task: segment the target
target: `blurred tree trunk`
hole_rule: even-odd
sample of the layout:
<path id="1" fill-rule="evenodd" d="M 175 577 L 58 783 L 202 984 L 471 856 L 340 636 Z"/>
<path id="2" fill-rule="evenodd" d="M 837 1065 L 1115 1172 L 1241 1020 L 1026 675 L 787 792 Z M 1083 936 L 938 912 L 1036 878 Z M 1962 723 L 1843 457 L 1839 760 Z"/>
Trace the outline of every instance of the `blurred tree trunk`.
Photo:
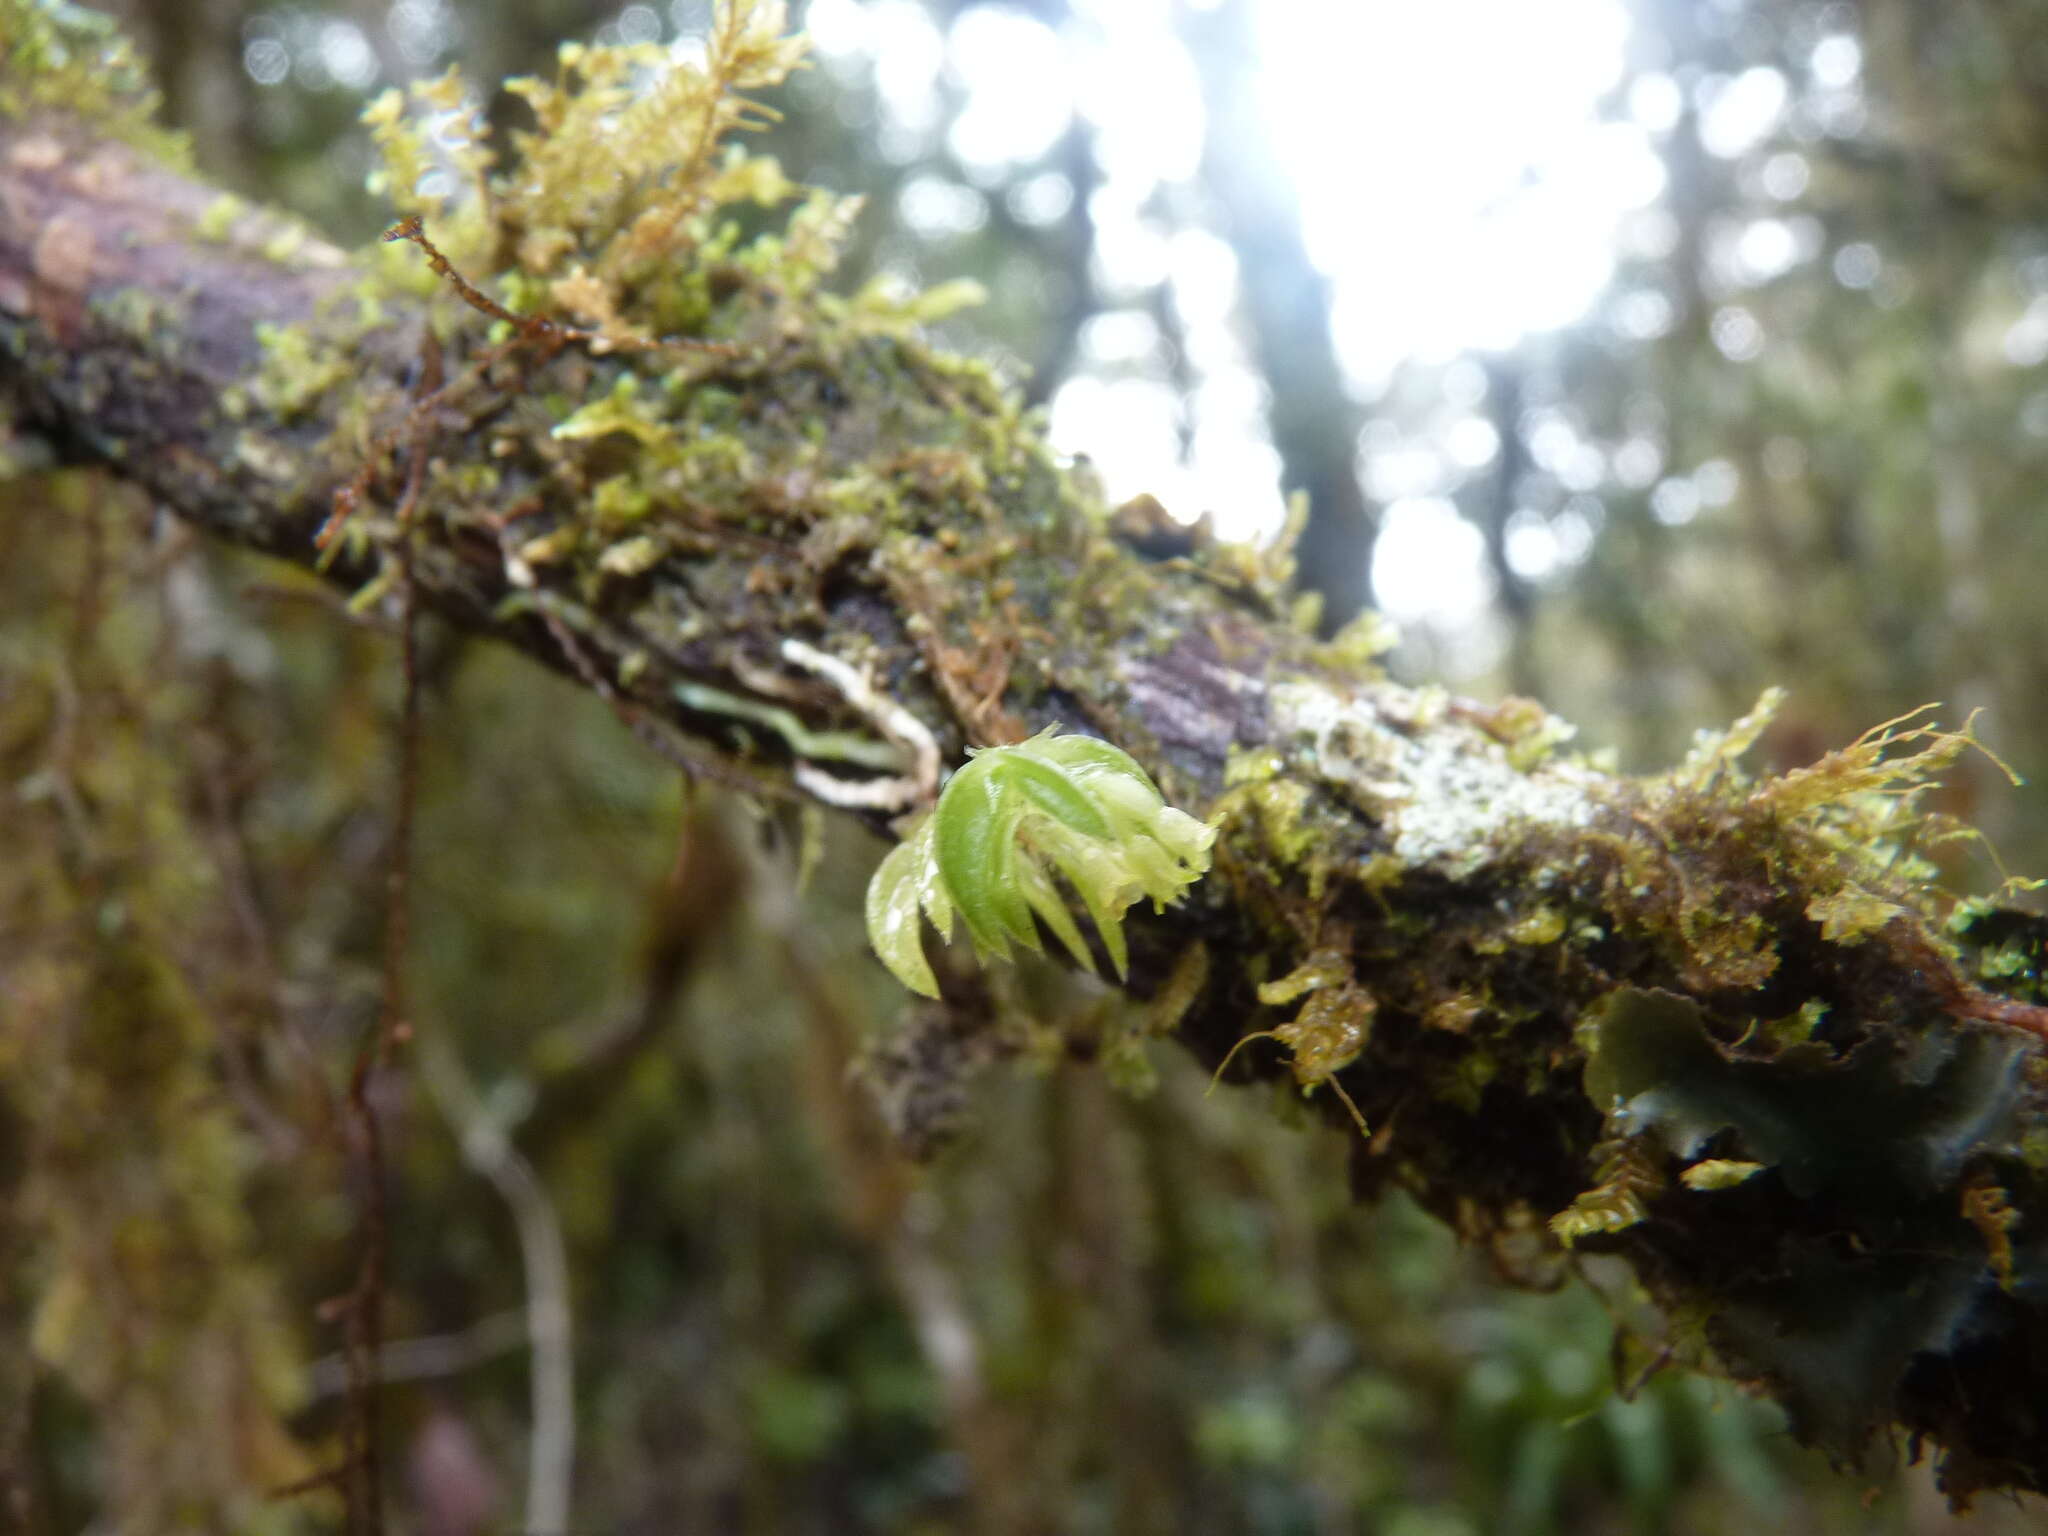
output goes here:
<path id="1" fill-rule="evenodd" d="M 1534 586 L 1513 567 L 1508 550 L 1509 525 L 1518 506 L 1522 478 L 1529 468 L 1530 457 L 1522 426 L 1523 413 L 1522 364 L 1515 358 L 1497 356 L 1486 359 L 1487 407 L 1499 446 L 1492 475 L 1478 490 L 1475 521 L 1484 535 L 1487 556 L 1507 633 L 1505 669 L 1508 687 L 1516 693 L 1537 697 L 1543 684 L 1532 650 L 1531 631 L 1538 594 Z"/>
<path id="2" fill-rule="evenodd" d="M 1241 299 L 1251 334 L 1253 355 L 1269 388 L 1268 425 L 1282 464 L 1282 489 L 1308 495 L 1309 519 L 1297 549 L 1303 585 L 1324 595 L 1323 630 L 1330 634 L 1368 605 L 1376 517 L 1365 498 L 1357 467 L 1357 437 L 1364 415 L 1347 391 L 1335 351 L 1328 281 L 1310 259 L 1303 236 L 1300 209 L 1287 168 L 1278 161 L 1267 136 L 1257 88 L 1258 52 L 1248 0 L 1225 0 L 1209 10 L 1180 5 L 1179 24 L 1202 81 L 1205 116 L 1203 179 L 1218 205 L 1223 230 L 1237 258 Z"/>
<path id="3" fill-rule="evenodd" d="M 196 157 L 230 185 L 247 190 L 252 184 L 245 125 L 249 80 L 241 67 L 240 33 L 251 7 L 243 0 L 122 0 L 107 6 L 141 42 L 143 53 L 151 61 L 167 119 L 192 136 Z"/>

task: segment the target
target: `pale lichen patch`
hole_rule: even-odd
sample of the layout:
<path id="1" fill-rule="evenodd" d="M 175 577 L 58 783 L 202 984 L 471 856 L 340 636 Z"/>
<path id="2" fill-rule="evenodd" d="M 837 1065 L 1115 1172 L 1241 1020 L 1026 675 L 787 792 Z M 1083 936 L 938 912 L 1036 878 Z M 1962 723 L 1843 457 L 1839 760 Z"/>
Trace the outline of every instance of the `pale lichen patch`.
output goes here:
<path id="1" fill-rule="evenodd" d="M 55 138 L 45 134 L 39 134 L 26 138 L 12 147 L 8 154 L 9 165 L 15 169 L 32 172 L 45 172 L 53 169 L 62 162 L 64 155 L 63 147 Z"/>
<path id="2" fill-rule="evenodd" d="M 294 479 L 299 470 L 292 453 L 274 439 L 256 431 L 245 429 L 237 435 L 235 446 L 238 461 L 260 476 L 279 483 L 287 483 Z"/>
<path id="3" fill-rule="evenodd" d="M 1595 819 L 1602 777 L 1573 763 L 1550 763 L 1526 772 L 1515 766 L 1508 749 L 1485 733 L 1447 721 L 1434 698 L 1389 684 L 1351 693 L 1324 682 L 1284 682 L 1273 689 L 1270 704 L 1275 740 L 1287 744 L 1301 770 L 1335 787 L 1373 815 L 1391 837 L 1393 856 L 1408 868 L 1425 867 L 1461 880 L 1496 860 L 1516 837 L 1533 829 L 1582 829 Z"/>
<path id="4" fill-rule="evenodd" d="M 32 252 L 32 266 L 37 278 L 45 284 L 72 292 L 84 292 L 90 284 L 96 253 L 96 241 L 91 229 L 82 218 L 65 213 L 50 221 L 37 235 Z"/>

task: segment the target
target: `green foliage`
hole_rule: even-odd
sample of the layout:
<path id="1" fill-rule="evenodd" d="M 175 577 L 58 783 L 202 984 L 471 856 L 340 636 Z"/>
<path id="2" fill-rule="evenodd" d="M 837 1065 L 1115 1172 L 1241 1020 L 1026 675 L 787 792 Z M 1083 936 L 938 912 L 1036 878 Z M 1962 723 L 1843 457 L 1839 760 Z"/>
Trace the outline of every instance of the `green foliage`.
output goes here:
<path id="1" fill-rule="evenodd" d="M 1092 965 L 1089 949 L 1051 877 L 1055 870 L 1083 901 L 1120 975 L 1128 964 L 1120 917 L 1142 895 L 1163 909 L 1208 869 L 1214 829 L 1167 805 L 1149 777 L 1125 752 L 1095 738 L 1057 735 L 1056 725 L 1023 743 L 981 751 L 949 782 L 935 809 L 876 870 L 866 901 L 867 926 L 875 950 L 904 985 L 926 996 L 937 996 L 937 983 L 922 952 L 919 911 L 950 941 L 956 911 L 980 953 L 1008 960 L 1013 944 L 1042 953 L 1034 917 L 1043 921 L 1082 966 Z"/>
<path id="2" fill-rule="evenodd" d="M 1974 736 L 1974 716 L 1954 731 L 1924 720 L 1931 704 L 1875 726 L 1844 747 L 1782 774 L 1754 776 L 1739 766 L 1787 701 L 1784 689 L 1773 688 L 1725 732 L 1699 732 L 1688 758 L 1668 773 L 1646 782 L 1635 825 L 1652 836 L 1621 839 L 1596 829 L 1590 840 L 1613 860 L 1603 904 L 1610 919 L 1658 935 L 1695 981 L 1740 988 L 1760 988 L 1778 974 L 1783 961 L 1765 913 L 1779 892 L 1799 892 L 1804 912 L 1829 944 L 1859 944 L 1888 929 L 1933 940 L 1956 901 L 1922 851 L 1982 837 L 1973 829 L 1924 803 L 1970 750 L 2017 783 L 2009 768 Z"/>
<path id="3" fill-rule="evenodd" d="M 973 297 L 957 285 L 922 296 L 825 292 L 861 200 L 794 184 L 775 160 L 732 141 L 777 116 L 749 93 L 782 84 L 804 53 L 779 3 L 741 0 L 718 7 L 702 53 L 688 60 L 666 46 L 564 46 L 554 80 L 512 81 L 534 120 L 506 145 L 491 138 L 477 94 L 458 72 L 379 97 L 364 114 L 383 163 L 376 179 L 404 215 L 395 237 L 367 252 L 366 316 L 385 292 L 453 291 L 489 324 L 458 313 L 442 336 L 469 364 L 450 366 L 441 404 L 482 406 L 512 376 L 524 398 L 486 454 L 438 444 L 418 500 L 430 515 L 501 543 L 495 520 L 516 505 L 520 538 L 507 546 L 514 585 L 543 587 L 532 600 L 600 648 L 600 631 L 645 637 L 620 681 L 646 699 L 770 727 L 802 758 L 829 738 L 759 696 L 741 700 L 705 679 L 747 671 L 752 659 L 717 657 L 681 678 L 655 659 L 672 652 L 676 619 L 653 595 L 672 560 L 731 554 L 771 526 L 819 530 L 818 557 L 848 560 L 867 550 L 900 591 L 971 595 L 1004 590 L 987 562 L 959 581 L 952 546 L 935 543 L 921 503 L 1022 520 L 1014 498 L 998 512 L 992 478 L 1066 513 L 1058 470 L 1038 430 L 979 364 L 926 350 L 915 327 Z M 297 405 L 319 399 L 344 422 L 322 447 L 336 471 L 361 480 L 365 510 L 330 547 L 390 553 L 392 529 L 373 510 L 397 499 L 392 434 L 377 438 L 365 466 L 363 424 L 397 420 L 412 404 L 349 386 L 365 325 L 315 317 L 308 337 L 269 336 L 263 385 Z M 774 597 L 777 613 L 757 627 L 809 638 L 819 617 L 800 584 L 769 583 L 753 570 L 759 546 L 698 588 L 707 611 Z M 982 660 L 955 632 L 974 612 L 930 615 L 933 670 Z M 907 474 L 907 452 L 929 473 Z"/>
<path id="4" fill-rule="evenodd" d="M 419 214 L 457 265 L 502 271 L 511 308 L 567 313 L 618 347 L 638 347 L 704 320 L 707 254 L 726 255 L 735 232 L 721 228 L 722 210 L 776 206 L 802 193 L 770 156 L 748 155 L 727 142 L 734 133 L 769 126 L 779 114 L 744 93 L 781 84 L 801 61 L 806 44 L 789 31 L 781 0 L 733 0 L 718 7 L 701 64 L 683 64 L 663 45 L 561 46 L 556 79 L 518 78 L 505 83 L 532 111 L 536 127 L 512 133 L 513 170 L 503 175 L 477 100 L 456 68 L 405 93 L 388 89 L 363 112 L 383 162 L 374 182 L 403 214 Z M 795 209 L 786 238 L 754 247 L 757 257 L 772 245 L 778 264 L 814 275 L 829 271 L 857 201 L 814 192 Z"/>
<path id="5" fill-rule="evenodd" d="M 505 191 L 505 216 L 525 231 L 520 260 L 529 271 L 554 271 L 564 263 L 592 262 L 607 281 L 631 283 L 674 264 L 697 243 L 690 217 L 711 201 L 777 203 L 793 189 L 766 164 L 737 162 L 722 183 L 714 179 L 714 157 L 723 139 L 736 130 L 766 126 L 776 115 L 741 93 L 778 84 L 798 65 L 806 45 L 788 33 L 786 8 L 777 0 L 736 0 L 718 7 L 702 68 L 675 67 L 670 52 L 657 44 L 594 49 L 572 44 L 561 51 L 562 80 L 553 85 L 530 79 L 508 84 L 533 109 L 539 129 L 514 137 L 522 174 Z M 589 245 L 591 232 L 602 232 L 602 246 Z"/>
<path id="6" fill-rule="evenodd" d="M 0 0 L 0 116 L 20 116 L 35 108 L 55 108 L 85 118 L 109 134 L 144 149 L 175 166 L 183 168 L 190 158 L 184 139 L 155 125 L 158 95 L 150 85 L 145 67 L 108 17 L 65 0 Z"/>

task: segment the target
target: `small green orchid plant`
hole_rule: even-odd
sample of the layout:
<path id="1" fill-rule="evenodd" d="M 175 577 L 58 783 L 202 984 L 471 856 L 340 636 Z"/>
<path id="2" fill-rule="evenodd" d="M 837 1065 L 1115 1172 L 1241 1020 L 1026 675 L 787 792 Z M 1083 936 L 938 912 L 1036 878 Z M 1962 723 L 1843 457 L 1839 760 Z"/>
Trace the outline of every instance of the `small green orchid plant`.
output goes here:
<path id="1" fill-rule="evenodd" d="M 1056 725 L 1019 744 L 977 751 L 947 784 L 936 807 L 882 863 L 867 888 L 866 919 L 870 943 L 893 974 L 914 993 L 937 998 L 937 982 L 921 948 L 920 910 L 949 942 L 957 913 L 980 955 L 1009 960 L 1013 944 L 1042 954 L 1036 921 L 1042 921 L 1084 968 L 1094 963 L 1087 945 L 1051 874 L 1056 871 L 1086 907 L 1120 976 L 1129 966 L 1121 916 L 1141 896 L 1161 910 L 1207 872 L 1216 829 L 1169 805 L 1143 769 L 1123 751 L 1094 737 L 1058 735 Z"/>

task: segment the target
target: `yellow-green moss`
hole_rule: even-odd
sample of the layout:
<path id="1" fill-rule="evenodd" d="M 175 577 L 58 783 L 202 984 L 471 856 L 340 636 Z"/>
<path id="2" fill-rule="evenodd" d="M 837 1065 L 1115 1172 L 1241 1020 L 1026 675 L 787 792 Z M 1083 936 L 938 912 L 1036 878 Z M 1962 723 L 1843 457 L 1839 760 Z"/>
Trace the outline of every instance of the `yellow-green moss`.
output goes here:
<path id="1" fill-rule="evenodd" d="M 1752 1161 L 1733 1159 L 1704 1159 L 1684 1169 L 1681 1178 L 1686 1188 L 1698 1191 L 1714 1191 L 1730 1188 L 1745 1182 L 1764 1170 L 1766 1165 Z"/>
<path id="2" fill-rule="evenodd" d="M 208 205 L 194 226 L 194 233 L 200 240 L 215 243 L 225 242 L 229 237 L 235 223 L 247 210 L 247 205 L 235 194 L 223 192 L 217 195 Z"/>
<path id="3" fill-rule="evenodd" d="M 64 0 L 0 0 L 0 116 L 23 117 L 36 110 L 53 110 L 81 119 L 104 134 L 136 147 L 176 169 L 189 169 L 190 151 L 187 140 L 156 125 L 157 94 L 148 82 L 148 71 L 108 17 Z"/>
<path id="4" fill-rule="evenodd" d="M 344 353 L 328 338 L 317 338 L 307 327 L 258 324 L 255 335 L 264 355 L 259 373 L 252 379 L 248 390 L 256 402 L 286 421 L 295 419 L 317 404 L 324 395 L 350 380 L 354 374 Z"/>

